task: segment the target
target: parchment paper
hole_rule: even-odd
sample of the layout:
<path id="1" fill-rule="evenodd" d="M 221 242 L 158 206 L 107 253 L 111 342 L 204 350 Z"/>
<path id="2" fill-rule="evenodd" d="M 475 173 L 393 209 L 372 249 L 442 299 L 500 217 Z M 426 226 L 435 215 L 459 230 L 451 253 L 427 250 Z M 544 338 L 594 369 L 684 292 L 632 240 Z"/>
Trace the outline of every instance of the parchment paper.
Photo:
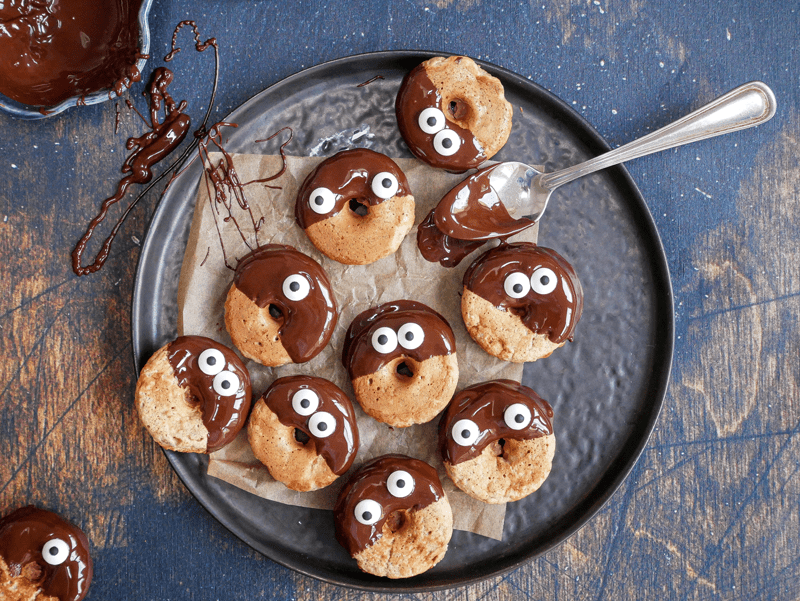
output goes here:
<path id="1" fill-rule="evenodd" d="M 352 387 L 340 359 L 343 337 L 352 319 L 363 310 L 391 300 L 408 299 L 423 302 L 445 316 L 454 331 L 460 373 L 458 390 L 475 383 L 503 377 L 521 381 L 523 365 L 502 362 L 485 353 L 468 335 L 460 315 L 461 279 L 470 262 L 493 243 L 480 248 L 452 269 L 424 260 L 416 246 L 417 226 L 448 190 L 466 177 L 433 169 L 414 159 L 394 159 L 406 175 L 416 202 L 415 224 L 395 254 L 365 266 L 347 266 L 326 258 L 313 246 L 294 219 L 295 194 L 307 175 L 323 158 L 286 157 L 286 172 L 268 185 L 256 183 L 243 187 L 252 217 L 233 198 L 231 213 L 220 203 L 209 198 L 208 187 L 202 179 L 179 282 L 179 334 L 204 335 L 234 348 L 224 326 L 224 302 L 237 260 L 259 245 L 277 243 L 293 246 L 317 260 L 329 275 L 340 311 L 338 323 L 329 345 L 309 363 L 268 368 L 248 360 L 253 385 L 254 401 L 279 377 L 305 373 L 330 379 L 353 399 Z M 372 457 L 388 453 L 402 453 L 426 461 L 437 468 L 453 510 L 455 528 L 502 540 L 505 506 L 484 504 L 459 491 L 448 478 L 436 451 L 438 417 L 430 423 L 396 430 L 365 415 L 354 400 L 361 444 L 353 469 Z M 323 490 L 305 493 L 294 492 L 275 480 L 253 455 L 244 429 L 232 443 L 210 455 L 208 474 L 264 498 L 283 503 L 311 508 L 330 509 L 347 474 Z M 281 171 L 282 157 L 271 155 L 233 155 L 234 166 L 242 183 L 271 176 Z M 536 226 L 511 239 L 536 242 Z M 223 157 L 218 153 L 208 155 L 215 166 Z M 264 218 L 256 237 L 253 224 Z"/>

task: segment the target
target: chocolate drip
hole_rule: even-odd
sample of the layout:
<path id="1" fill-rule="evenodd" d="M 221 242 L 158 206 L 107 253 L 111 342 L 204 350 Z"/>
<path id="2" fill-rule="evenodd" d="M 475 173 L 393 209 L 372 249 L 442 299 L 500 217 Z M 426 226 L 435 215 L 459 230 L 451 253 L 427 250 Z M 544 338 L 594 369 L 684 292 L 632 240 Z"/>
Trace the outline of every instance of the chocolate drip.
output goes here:
<path id="1" fill-rule="evenodd" d="M 249 373 L 240 358 L 230 349 L 208 338 L 197 336 L 181 336 L 168 345 L 168 358 L 180 386 L 189 390 L 191 399 L 200 404 L 204 424 L 208 432 L 208 453 L 227 445 L 236 435 L 243 425 L 249 412 L 252 394 Z M 202 352 L 211 348 L 221 351 L 225 359 L 224 369 L 235 374 L 239 380 L 239 386 L 234 395 L 221 396 L 214 389 L 214 375 L 205 374 L 197 363 Z"/>
<path id="2" fill-rule="evenodd" d="M 372 545 L 381 537 L 383 527 L 386 521 L 394 512 L 410 510 L 420 510 L 444 497 L 444 492 L 436 470 L 425 462 L 398 454 L 392 454 L 379 457 L 360 467 L 350 478 L 340 492 L 334 508 L 334 515 L 336 530 L 336 539 L 352 556 Z M 397 470 L 407 471 L 414 480 L 414 488 L 412 493 L 406 497 L 398 498 L 389 493 L 386 483 L 390 475 Z M 372 525 L 361 524 L 355 517 L 355 507 L 363 499 L 372 499 L 381 505 L 382 517 Z"/>
<path id="3" fill-rule="evenodd" d="M 437 226 L 434 217 L 434 208 L 420 224 L 417 231 L 417 245 L 423 257 L 430 262 L 438 262 L 443 266 L 449 268 L 457 266 L 463 259 L 487 242 L 483 240 L 474 241 L 462 240 L 445 235 Z"/>
<path id="4" fill-rule="evenodd" d="M 79 601 L 86 596 L 93 574 L 93 566 L 89 551 L 88 539 L 82 531 L 52 512 L 31 506 L 26 506 L 17 510 L 0 519 L 0 555 L 9 567 L 12 577 L 23 574 L 41 589 L 43 596 L 51 596 L 63 601 Z M 59 565 L 52 565 L 45 560 L 42 554 L 45 544 L 54 539 L 59 539 L 68 545 L 69 552 L 64 562 Z"/>
<path id="5" fill-rule="evenodd" d="M 473 459 L 481 454 L 485 448 L 494 442 L 503 439 L 526 440 L 553 434 L 551 419 L 554 415 L 551 406 L 530 388 L 511 380 L 496 380 L 471 386 L 463 390 L 454 397 L 440 421 L 438 435 L 439 447 L 443 460 L 454 465 Z M 531 423 L 525 428 L 517 431 L 506 424 L 504 417 L 505 410 L 512 405 L 518 403 L 527 406 L 531 413 Z M 453 426 L 462 419 L 469 420 L 476 424 L 480 433 L 477 439 L 469 446 L 462 446 L 455 442 L 452 433 Z"/>

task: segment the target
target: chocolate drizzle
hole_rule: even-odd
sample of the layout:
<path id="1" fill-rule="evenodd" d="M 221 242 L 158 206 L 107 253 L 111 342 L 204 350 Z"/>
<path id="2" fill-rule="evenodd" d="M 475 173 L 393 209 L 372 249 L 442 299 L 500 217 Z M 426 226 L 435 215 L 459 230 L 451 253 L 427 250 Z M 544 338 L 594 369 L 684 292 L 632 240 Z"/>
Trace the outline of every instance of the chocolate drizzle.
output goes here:
<path id="1" fill-rule="evenodd" d="M 439 447 L 442 459 L 452 465 L 473 459 L 480 455 L 487 446 L 502 439 L 526 440 L 549 435 L 553 433 L 551 420 L 553 413 L 551 406 L 530 388 L 511 380 L 495 380 L 468 387 L 457 394 L 451 402 L 440 421 L 438 433 Z M 531 418 L 529 425 L 521 429 L 512 429 L 504 419 L 505 410 L 515 404 L 523 404 L 530 410 Z M 454 441 L 453 426 L 462 420 L 468 420 L 477 426 L 478 436 L 471 444 L 463 446 Z"/>
<path id="2" fill-rule="evenodd" d="M 434 216 L 434 208 L 420 224 L 417 231 L 417 245 L 423 257 L 430 262 L 438 262 L 443 266 L 449 268 L 455 267 L 467 256 L 488 242 L 483 240 L 474 241 L 457 239 L 446 235 L 437 227 Z"/>
<path id="3" fill-rule="evenodd" d="M 85 597 L 92 580 L 93 569 L 88 540 L 82 531 L 52 512 L 27 505 L 0 519 L 0 555 L 8 566 L 12 577 L 24 576 L 41 589 L 43 595 L 54 597 L 62 601 L 79 601 Z M 42 554 L 44 546 L 53 539 L 60 539 L 68 548 L 68 554 L 63 563 L 54 566 L 46 561 Z"/>

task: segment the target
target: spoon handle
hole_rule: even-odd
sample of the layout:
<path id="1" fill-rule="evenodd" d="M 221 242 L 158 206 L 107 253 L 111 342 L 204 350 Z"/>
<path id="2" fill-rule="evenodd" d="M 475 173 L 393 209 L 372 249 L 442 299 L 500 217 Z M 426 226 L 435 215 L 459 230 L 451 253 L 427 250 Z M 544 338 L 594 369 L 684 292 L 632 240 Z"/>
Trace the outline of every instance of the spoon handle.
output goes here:
<path id="1" fill-rule="evenodd" d="M 757 81 L 744 84 L 727 93 L 680 119 L 660 129 L 634 141 L 587 161 L 571 167 L 542 175 L 537 183 L 549 190 L 599 170 L 636 158 L 696 141 L 748 128 L 766 122 L 775 114 L 776 102 L 774 94 L 770 88 L 763 83 Z"/>

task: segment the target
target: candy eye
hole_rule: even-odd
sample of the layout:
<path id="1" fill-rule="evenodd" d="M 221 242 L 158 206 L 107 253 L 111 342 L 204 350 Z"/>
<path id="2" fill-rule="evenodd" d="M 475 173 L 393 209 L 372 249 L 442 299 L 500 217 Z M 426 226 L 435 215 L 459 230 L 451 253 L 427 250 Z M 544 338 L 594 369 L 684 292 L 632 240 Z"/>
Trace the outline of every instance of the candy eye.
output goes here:
<path id="1" fill-rule="evenodd" d="M 357 521 L 364 525 L 372 525 L 379 521 L 382 516 L 382 508 L 380 504 L 373 500 L 369 499 L 365 499 L 357 503 L 354 511 Z"/>
<path id="2" fill-rule="evenodd" d="M 307 416 L 313 414 L 317 409 L 319 405 L 319 397 L 314 391 L 307 389 L 302 389 L 295 393 L 292 398 L 292 409 L 298 414 L 302 416 Z"/>
<path id="3" fill-rule="evenodd" d="M 404 498 L 410 495 L 413 491 L 415 487 L 415 482 L 413 477 L 407 471 L 401 470 L 396 470 L 387 478 L 387 489 L 392 496 L 399 498 Z"/>
<path id="4" fill-rule="evenodd" d="M 49 564 L 55 566 L 63 564 L 67 559 L 70 551 L 69 546 L 64 540 L 58 539 L 50 539 L 44 546 L 42 550 L 42 555 L 45 561 Z"/>
<path id="5" fill-rule="evenodd" d="M 397 349 L 398 341 L 396 333 L 390 327 L 381 327 L 374 332 L 372 338 L 372 347 L 378 352 L 382 354 L 387 354 Z"/>
<path id="6" fill-rule="evenodd" d="M 314 189 L 309 198 L 309 205 L 314 212 L 320 214 L 327 214 L 333 209 L 336 203 L 337 195 L 327 188 L 322 187 Z"/>
<path id="7" fill-rule="evenodd" d="M 436 134 L 433 141 L 434 148 L 437 153 L 443 156 L 452 156 L 459 150 L 461 143 L 461 139 L 453 130 L 447 129 L 443 129 Z"/>
<path id="8" fill-rule="evenodd" d="M 476 442 L 480 434 L 480 430 L 476 423 L 468 419 L 462 419 L 454 424 L 451 431 L 453 439 L 459 446 L 470 446 Z"/>
<path id="9" fill-rule="evenodd" d="M 223 354 L 220 350 L 213 348 L 203 350 L 198 359 L 198 366 L 203 373 L 207 375 L 214 376 L 224 369 L 226 362 Z"/>
<path id="10" fill-rule="evenodd" d="M 309 419 L 308 426 L 313 436 L 317 438 L 325 438 L 333 434 L 336 428 L 336 420 L 334 416 L 327 412 L 321 411 L 313 414 Z"/>
<path id="11" fill-rule="evenodd" d="M 406 323 L 398 329 L 398 340 L 400 345 L 405 349 L 412 350 L 420 347 L 424 340 L 424 331 L 417 323 Z"/>
<path id="12" fill-rule="evenodd" d="M 429 134 L 435 134 L 444 129 L 446 123 L 444 113 L 436 107 L 430 107 L 423 110 L 420 114 L 418 119 L 418 123 L 423 132 Z"/>
<path id="13" fill-rule="evenodd" d="M 536 269 L 531 277 L 531 286 L 536 293 L 544 295 L 551 293 L 557 287 L 557 277 L 551 268 L 541 267 Z"/>
<path id="14" fill-rule="evenodd" d="M 216 393 L 221 396 L 233 396 L 238 392 L 240 385 L 240 381 L 237 375 L 229 371 L 222 371 L 215 376 L 213 382 L 213 388 Z"/>
<path id="15" fill-rule="evenodd" d="M 393 197 L 397 192 L 399 188 L 399 183 L 396 176 L 389 172 L 381 172 L 372 179 L 371 186 L 372 190 L 375 195 L 384 200 Z"/>
<path id="16" fill-rule="evenodd" d="M 283 293 L 288 300 L 293 301 L 299 301 L 305 299 L 308 295 L 310 291 L 310 285 L 307 279 L 303 276 L 299 274 L 295 274 L 288 277 L 284 280 L 282 288 Z"/>
<path id="17" fill-rule="evenodd" d="M 506 408 L 503 415 L 506 425 L 513 430 L 521 430 L 525 428 L 531 423 L 532 417 L 530 409 L 525 405 L 521 403 L 515 403 Z"/>
<path id="18" fill-rule="evenodd" d="M 504 281 L 504 289 L 507 295 L 512 298 L 517 299 L 524 297 L 530 290 L 531 285 L 526 275 L 520 272 L 514 272 L 507 276 Z"/>

